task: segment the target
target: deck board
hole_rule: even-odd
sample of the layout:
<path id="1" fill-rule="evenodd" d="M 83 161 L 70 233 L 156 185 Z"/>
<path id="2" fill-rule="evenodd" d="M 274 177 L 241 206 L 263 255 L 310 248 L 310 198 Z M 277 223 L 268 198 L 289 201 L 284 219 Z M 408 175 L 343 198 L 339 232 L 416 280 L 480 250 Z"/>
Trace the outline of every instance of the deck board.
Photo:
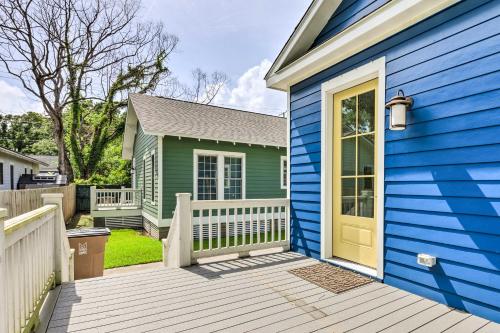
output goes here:
<path id="1" fill-rule="evenodd" d="M 384 284 L 374 282 L 340 294 L 333 293 L 291 274 L 288 270 L 317 263 L 317 261 L 292 252 L 288 252 L 193 266 L 186 269 L 158 269 L 128 273 L 84 280 L 62 286 L 47 332 L 51 333 L 66 332 L 178 332 L 182 331 L 195 332 L 309 332 L 313 331 L 340 332 L 352 330 L 356 332 L 408 332 L 416 329 L 426 331 L 435 329 L 465 332 L 479 330 L 486 333 L 498 329 L 497 324 L 449 308 L 445 306 Z"/>

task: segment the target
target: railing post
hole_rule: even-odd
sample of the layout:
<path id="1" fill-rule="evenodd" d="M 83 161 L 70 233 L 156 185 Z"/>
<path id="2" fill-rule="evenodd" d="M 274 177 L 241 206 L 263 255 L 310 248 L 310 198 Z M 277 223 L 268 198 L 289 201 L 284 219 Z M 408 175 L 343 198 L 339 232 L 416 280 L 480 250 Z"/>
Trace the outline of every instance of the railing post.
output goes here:
<path id="1" fill-rule="evenodd" d="M 5 252 L 5 243 L 4 226 L 4 222 L 7 217 L 7 209 L 0 209 L 0 332 L 8 332 L 7 319 L 7 308 L 6 285 L 6 281 Z"/>
<path id="2" fill-rule="evenodd" d="M 191 264 L 191 259 L 192 223 L 192 215 L 191 208 L 190 193 L 176 193 L 177 199 L 176 207 L 173 218 L 167 238 L 167 239 L 162 240 L 163 246 L 163 257 L 165 266 L 171 268 L 176 268 L 190 266 Z"/>
<path id="3" fill-rule="evenodd" d="M 91 212 L 96 210 L 96 186 L 91 186 L 90 189 L 90 208 Z"/>
<path id="4" fill-rule="evenodd" d="M 56 284 L 60 284 L 69 280 L 69 267 L 65 267 L 66 260 L 63 255 L 64 245 L 64 237 L 66 237 L 66 233 L 63 216 L 62 207 L 63 193 L 45 193 L 41 195 L 44 205 L 54 204 L 58 206 L 55 216 L 54 227 L 54 242 L 55 240 L 54 248 L 55 270 L 55 276 Z"/>
<path id="5" fill-rule="evenodd" d="M 124 192 L 125 188 L 124 186 L 121 186 L 121 191 L 119 192 L 120 194 L 120 200 L 119 207 L 125 206 L 124 205 L 126 201 L 126 196 L 127 192 L 125 190 Z"/>
<path id="6" fill-rule="evenodd" d="M 193 228 L 192 227 L 191 197 L 191 193 L 177 193 L 177 209 L 179 209 L 179 216 L 178 214 L 179 222 L 179 261 L 180 267 L 185 267 L 191 265 L 191 245 Z"/>

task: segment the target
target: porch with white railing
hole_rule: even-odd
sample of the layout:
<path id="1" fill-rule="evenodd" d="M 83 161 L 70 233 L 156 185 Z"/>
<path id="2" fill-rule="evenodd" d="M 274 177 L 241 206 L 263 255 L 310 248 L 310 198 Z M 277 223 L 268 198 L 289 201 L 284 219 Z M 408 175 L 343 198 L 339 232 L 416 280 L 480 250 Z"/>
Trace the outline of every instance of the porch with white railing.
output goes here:
<path id="1" fill-rule="evenodd" d="M 241 256 L 247 256 L 250 251 L 281 247 L 283 251 L 289 250 L 289 201 L 285 199 L 218 200 L 204 201 L 191 201 L 190 193 L 179 193 L 177 197 L 177 204 L 168 236 L 163 242 L 164 262 L 167 267 L 183 267 L 196 263 L 197 259 L 229 254 L 237 254 Z"/>
<path id="2" fill-rule="evenodd" d="M 64 283 L 50 294 L 48 304 L 44 305 L 44 320 L 38 331 L 52 333 L 81 332 L 213 332 L 217 331 L 246 332 L 310 332 L 314 331 L 337 332 L 429 332 L 449 330 L 459 332 L 498 332 L 500 325 L 445 306 L 387 285 L 375 282 L 338 294 L 326 290 L 291 273 L 291 269 L 317 264 L 318 261 L 293 252 L 268 254 L 233 260 L 212 262 L 184 268 L 158 268 Z M 56 284 L 72 280 L 72 256 L 64 231 L 60 198 L 53 194 L 44 197 L 44 207 L 6 222 L 0 233 L 0 332 L 30 332 L 37 322 L 40 308 L 48 291 Z M 220 254 L 235 253 L 244 255 L 253 250 L 281 247 L 286 250 L 289 246 L 289 202 L 284 199 L 219 201 L 190 201 L 190 194 L 178 194 L 174 220 L 168 238 L 164 242 L 165 260 L 169 267 L 188 266 L 197 259 Z"/>
<path id="3" fill-rule="evenodd" d="M 44 206 L 40 208 L 5 221 L 3 219 L 7 214 L 5 209 L 0 209 L 0 332 L 30 332 L 38 325 L 40 309 L 49 291 L 57 284 L 73 281 L 73 252 L 70 248 L 66 233 L 62 208 L 62 193 L 42 194 Z"/>
<path id="4" fill-rule="evenodd" d="M 118 216 L 122 217 L 129 216 L 136 216 L 141 215 L 142 205 L 142 191 L 128 188 L 116 189 L 98 189 L 92 185 L 90 198 L 91 214 L 94 217 L 113 217 Z"/>

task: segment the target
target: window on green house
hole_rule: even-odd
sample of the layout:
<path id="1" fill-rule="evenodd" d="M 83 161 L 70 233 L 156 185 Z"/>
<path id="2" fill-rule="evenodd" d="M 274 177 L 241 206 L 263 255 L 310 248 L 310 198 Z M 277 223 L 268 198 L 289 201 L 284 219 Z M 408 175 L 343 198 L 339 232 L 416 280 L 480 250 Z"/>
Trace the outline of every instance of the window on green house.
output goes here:
<path id="1" fill-rule="evenodd" d="M 235 157 L 224 157 L 224 199 L 227 200 L 238 199 L 242 199 L 242 159 Z"/>
<path id="2" fill-rule="evenodd" d="M 198 169 L 197 180 L 197 200 L 217 200 L 217 156 L 198 155 L 197 164 Z"/>
<path id="3" fill-rule="evenodd" d="M 195 200 L 232 200 L 245 199 L 245 154 L 238 152 L 215 151 L 207 150 L 198 150 L 194 149 L 194 162 L 195 182 L 193 191 Z"/>
<path id="4" fill-rule="evenodd" d="M 142 173 L 142 196 L 144 200 L 146 197 L 146 161 L 144 158 L 143 162 Z"/>
<path id="5" fill-rule="evenodd" d="M 281 189 L 286 189 L 287 187 L 287 157 L 285 156 L 281 156 L 281 185 Z"/>
<path id="6" fill-rule="evenodd" d="M 153 153 L 151 156 L 151 201 L 155 202 L 155 156 Z"/>

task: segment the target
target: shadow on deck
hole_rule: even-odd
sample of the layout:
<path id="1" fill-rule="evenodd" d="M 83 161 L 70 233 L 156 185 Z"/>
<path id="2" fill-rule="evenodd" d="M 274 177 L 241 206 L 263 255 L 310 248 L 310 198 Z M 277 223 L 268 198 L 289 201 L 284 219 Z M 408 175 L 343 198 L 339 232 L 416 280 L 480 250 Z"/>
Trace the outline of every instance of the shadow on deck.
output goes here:
<path id="1" fill-rule="evenodd" d="M 62 286 L 46 332 L 144 332 L 148 331 L 167 332 L 191 331 L 198 332 L 230 331 L 235 332 L 257 331 L 264 332 L 290 331 L 294 332 L 335 331 L 374 332 L 378 331 L 407 332 L 414 330 L 421 332 L 449 331 L 464 332 L 492 332 L 499 329 L 498 325 L 392 287 L 376 282 L 339 294 L 335 294 L 299 278 L 287 271 L 291 269 L 314 264 L 318 261 L 292 252 L 287 252 L 199 265 L 183 269 L 158 269 L 84 280 Z"/>

